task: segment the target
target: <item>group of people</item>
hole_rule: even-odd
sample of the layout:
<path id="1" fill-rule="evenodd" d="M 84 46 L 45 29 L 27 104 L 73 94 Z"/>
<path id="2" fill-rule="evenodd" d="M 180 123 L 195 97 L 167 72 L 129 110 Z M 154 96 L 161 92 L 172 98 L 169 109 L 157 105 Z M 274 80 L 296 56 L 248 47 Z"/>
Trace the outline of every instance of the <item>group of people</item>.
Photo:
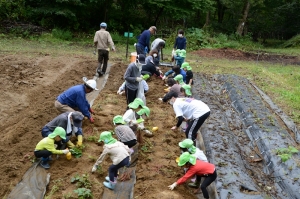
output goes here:
<path id="1" fill-rule="evenodd" d="M 177 64 L 169 71 L 163 74 L 158 67 L 160 50 L 165 46 L 165 41 L 158 38 L 153 41 L 148 56 L 145 56 L 145 47 L 150 48 L 149 44 L 151 35 L 155 34 L 157 30 L 155 26 L 151 26 L 150 28 L 142 33 L 136 45 L 137 55 L 136 61 L 129 64 L 124 75 L 124 82 L 116 93 L 120 94 L 125 93 L 127 105 L 123 115 L 121 114 L 115 116 L 112 121 L 115 126 L 114 133 L 117 138 L 114 138 L 111 131 L 105 131 L 101 133 L 99 141 L 104 143 L 104 150 L 91 169 L 94 173 L 108 154 L 112 162 L 108 169 L 109 174 L 105 179 L 104 186 L 110 189 L 114 189 L 117 182 L 118 170 L 122 167 L 130 165 L 130 155 L 134 152 L 133 148 L 137 143 L 137 129 L 151 136 L 152 132 L 144 127 L 144 121 L 150 116 L 150 110 L 146 105 L 146 100 L 145 93 L 150 89 L 146 81 L 155 74 L 168 84 L 165 96 L 159 99 L 163 102 L 169 102 L 173 108 L 178 122 L 170 129 L 175 130 L 181 127 L 183 122 L 187 123 L 183 128 L 187 138 L 178 144 L 182 152 L 178 160 L 178 166 L 184 167 L 185 175 L 168 187 L 172 190 L 179 185 L 194 177 L 194 182 L 188 185 L 192 187 L 201 188 L 204 198 L 209 198 L 206 187 L 214 181 L 217 176 L 215 166 L 207 161 L 206 157 L 202 151 L 196 147 L 197 132 L 210 114 L 210 109 L 203 101 L 192 98 L 193 75 L 191 66 L 183 60 L 177 60 Z M 98 89 L 96 81 L 91 79 L 83 78 L 84 83 L 69 88 L 58 96 L 54 104 L 56 109 L 61 113 L 42 128 L 41 134 L 43 138 L 36 146 L 34 153 L 37 158 L 41 158 L 40 165 L 46 169 L 50 168 L 49 162 L 52 158 L 51 155 L 56 154 L 67 154 L 72 147 L 81 147 L 83 142 L 82 121 L 86 116 L 93 124 L 94 120 L 92 116 L 94 112 L 91 107 L 86 98 L 86 94 Z M 103 22 L 100 25 L 100 30 L 96 32 L 94 39 L 94 43 L 98 51 L 98 59 L 99 65 L 97 71 L 99 75 L 105 74 L 108 59 L 109 45 L 115 50 L 114 44 L 109 34 L 106 30 L 107 24 Z M 180 29 L 174 45 L 174 51 L 182 54 L 173 55 L 175 60 L 177 55 L 185 58 L 186 38 L 183 36 L 184 32 Z M 155 70 L 149 70 L 149 63 L 153 64 Z M 76 146 L 73 142 L 72 136 L 76 137 Z M 201 184 L 201 177 L 205 177 L 204 181 Z"/>

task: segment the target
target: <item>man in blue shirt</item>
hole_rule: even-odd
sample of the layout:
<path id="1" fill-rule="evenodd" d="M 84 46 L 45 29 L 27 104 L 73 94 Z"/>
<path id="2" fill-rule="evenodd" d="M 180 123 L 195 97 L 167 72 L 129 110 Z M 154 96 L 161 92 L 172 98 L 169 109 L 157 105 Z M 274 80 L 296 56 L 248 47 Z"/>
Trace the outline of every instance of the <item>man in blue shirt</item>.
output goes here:
<path id="1" fill-rule="evenodd" d="M 146 46 L 148 50 L 149 53 L 150 47 L 150 39 L 151 35 L 156 34 L 157 29 L 156 28 L 155 26 L 151 26 L 148 30 L 144 30 L 142 34 L 139 37 L 138 41 L 136 45 L 136 49 L 137 55 L 142 54 L 144 54 L 146 57 L 146 53 L 144 51 Z"/>
<path id="2" fill-rule="evenodd" d="M 56 98 L 55 105 L 56 109 L 62 113 L 67 112 L 74 112 L 76 108 L 77 109 L 85 116 L 89 118 L 89 119 L 93 124 L 94 120 L 91 115 L 94 111 L 91 108 L 86 98 L 86 93 L 90 93 L 94 90 L 99 90 L 96 88 L 97 84 L 95 80 L 87 80 L 84 76 L 83 81 L 84 79 L 84 84 L 82 84 L 71 87 L 65 91 Z"/>

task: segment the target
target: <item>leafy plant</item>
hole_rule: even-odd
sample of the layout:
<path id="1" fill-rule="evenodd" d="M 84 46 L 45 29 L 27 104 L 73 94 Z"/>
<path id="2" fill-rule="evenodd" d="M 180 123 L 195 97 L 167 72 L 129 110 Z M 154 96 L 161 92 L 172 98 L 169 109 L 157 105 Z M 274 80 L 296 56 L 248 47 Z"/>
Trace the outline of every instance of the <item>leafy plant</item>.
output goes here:
<path id="1" fill-rule="evenodd" d="M 277 149 L 277 152 L 276 150 L 277 155 L 281 158 L 282 162 L 285 162 L 291 158 L 294 153 L 298 153 L 298 151 L 295 147 L 291 146 L 287 147 L 289 148 L 281 148 Z"/>
<path id="2" fill-rule="evenodd" d="M 93 196 L 91 190 L 86 188 L 79 188 L 73 191 L 78 194 L 79 198 L 78 196 L 79 199 L 91 198 Z"/>
<path id="3" fill-rule="evenodd" d="M 92 185 L 88 178 L 90 176 L 86 174 L 84 174 L 81 176 L 77 174 L 76 175 L 76 176 L 72 178 L 71 179 L 71 183 L 75 183 L 76 181 L 76 187 L 81 188 L 79 187 L 84 187 L 89 189 L 90 187 L 91 189 Z"/>
<path id="4" fill-rule="evenodd" d="M 71 149 L 70 150 L 71 154 L 76 158 L 80 158 L 82 155 L 82 148 L 75 147 Z"/>

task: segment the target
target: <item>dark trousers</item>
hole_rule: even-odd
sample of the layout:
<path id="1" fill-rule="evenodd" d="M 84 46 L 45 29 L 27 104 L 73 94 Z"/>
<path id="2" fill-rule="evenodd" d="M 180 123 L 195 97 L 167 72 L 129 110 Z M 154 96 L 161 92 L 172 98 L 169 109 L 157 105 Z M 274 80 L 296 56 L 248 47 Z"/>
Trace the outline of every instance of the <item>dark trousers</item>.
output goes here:
<path id="1" fill-rule="evenodd" d="M 106 71 L 109 58 L 109 51 L 102 49 L 98 49 L 98 59 L 99 65 L 97 71 L 98 72 L 100 72 L 102 63 L 103 63 L 102 70 L 103 73 L 107 72 Z"/>
<path id="2" fill-rule="evenodd" d="M 205 177 L 204 181 L 202 182 L 200 187 L 202 191 L 204 198 L 209 198 L 209 196 L 208 192 L 206 188 L 217 178 L 217 174 L 216 169 L 213 174 L 210 174 L 206 176 Z M 201 182 L 201 176 L 196 175 L 198 176 L 196 176 L 196 181 L 199 182 Z"/>
<path id="3" fill-rule="evenodd" d="M 114 182 L 114 178 L 116 178 L 118 173 L 118 169 L 123 167 L 125 166 L 129 166 L 129 156 L 127 157 L 121 161 L 118 165 L 111 165 L 109 168 L 109 177 L 111 182 Z"/>
<path id="4" fill-rule="evenodd" d="M 136 44 L 136 49 L 137 55 L 142 54 L 146 55 L 145 51 L 145 47 L 138 44 Z"/>
<path id="5" fill-rule="evenodd" d="M 123 141 L 124 145 L 126 145 L 130 148 L 136 145 L 137 141 L 135 138 L 134 140 L 126 141 L 128 142 L 124 142 Z"/>
<path id="6" fill-rule="evenodd" d="M 133 90 L 129 89 L 125 84 L 126 97 L 127 101 L 127 105 L 132 102 L 133 102 L 137 95 L 137 91 L 139 90 L 135 89 L 137 90 Z"/>
<path id="7" fill-rule="evenodd" d="M 195 144 L 195 141 L 197 137 L 197 133 L 200 128 L 206 119 L 209 117 L 210 113 L 211 112 L 208 112 L 206 113 L 200 117 L 195 119 L 188 123 L 188 126 L 185 132 L 186 136 L 186 138 L 193 140 Z"/>
<path id="8" fill-rule="evenodd" d="M 44 158 L 48 158 L 51 154 L 52 156 L 52 152 L 51 152 L 47 150 L 41 150 L 39 151 L 34 151 L 34 155 L 38 158 L 42 158 L 40 157 Z"/>

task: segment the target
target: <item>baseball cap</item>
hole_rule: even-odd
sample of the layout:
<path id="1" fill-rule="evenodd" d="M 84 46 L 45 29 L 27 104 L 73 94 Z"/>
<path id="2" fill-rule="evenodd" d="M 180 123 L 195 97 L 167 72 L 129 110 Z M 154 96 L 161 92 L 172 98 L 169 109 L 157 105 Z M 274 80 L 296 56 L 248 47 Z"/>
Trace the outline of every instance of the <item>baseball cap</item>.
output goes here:
<path id="1" fill-rule="evenodd" d="M 138 63 L 145 64 L 145 55 L 143 54 L 139 54 L 138 56 L 137 54 L 137 60 L 140 62 Z"/>
<path id="2" fill-rule="evenodd" d="M 81 128 L 82 124 L 82 121 L 84 117 L 82 113 L 77 111 L 73 112 L 71 116 L 72 116 L 73 124 L 75 127 Z"/>

